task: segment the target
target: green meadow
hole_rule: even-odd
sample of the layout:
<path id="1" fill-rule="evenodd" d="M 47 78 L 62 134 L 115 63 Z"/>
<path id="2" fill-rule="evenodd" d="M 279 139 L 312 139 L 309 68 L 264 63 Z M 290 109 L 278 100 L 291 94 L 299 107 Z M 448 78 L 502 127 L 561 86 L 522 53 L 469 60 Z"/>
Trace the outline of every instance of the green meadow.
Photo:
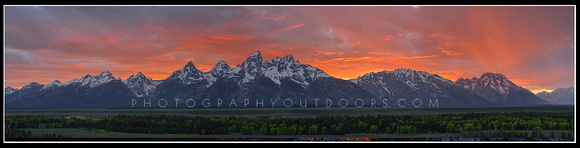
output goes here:
<path id="1" fill-rule="evenodd" d="M 7 141 L 48 140 L 82 140 L 114 139 L 121 140 L 129 138 L 135 139 L 204 140 L 246 140 L 254 138 L 264 138 L 268 140 L 279 138 L 299 139 L 304 138 L 379 138 L 388 138 L 480 138 L 484 139 L 497 138 L 504 138 L 543 139 L 558 138 L 566 140 L 573 140 L 575 129 L 574 124 L 575 110 L 574 106 L 528 106 L 506 107 L 485 107 L 480 107 L 402 108 L 269 108 L 214 109 L 210 108 L 186 109 L 69 109 L 47 110 L 5 110 L 6 129 L 11 129 L 6 133 Z"/>

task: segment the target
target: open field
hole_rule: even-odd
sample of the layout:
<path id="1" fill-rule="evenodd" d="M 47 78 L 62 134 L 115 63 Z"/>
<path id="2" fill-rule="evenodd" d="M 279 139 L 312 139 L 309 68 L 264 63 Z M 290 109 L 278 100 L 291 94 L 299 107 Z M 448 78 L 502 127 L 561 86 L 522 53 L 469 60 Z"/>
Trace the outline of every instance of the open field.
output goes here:
<path id="1" fill-rule="evenodd" d="M 229 135 L 210 135 L 188 134 L 153 134 L 131 133 L 125 133 L 102 131 L 97 131 L 85 129 L 57 128 L 52 129 L 29 129 L 32 133 L 33 136 L 39 136 L 45 134 L 50 134 L 54 133 L 58 135 L 64 135 L 69 136 L 72 138 L 322 138 L 320 137 L 329 138 L 434 138 L 457 137 L 461 134 L 459 133 L 428 133 L 406 134 L 367 134 L 363 133 L 357 134 L 333 135 L 242 135 L 238 133 L 234 133 Z M 545 135 L 550 135 L 551 132 L 558 133 L 562 130 L 547 130 L 542 132 Z M 564 130 L 567 132 L 575 132 L 572 130 Z M 558 134 L 555 134 L 556 138 L 560 138 Z"/>
<path id="2" fill-rule="evenodd" d="M 11 141 L 60 140 L 84 141 L 88 140 L 107 141 L 111 140 L 115 141 L 124 140 L 135 141 L 150 140 L 227 141 L 280 141 L 397 141 L 497 141 L 498 136 L 502 142 L 501 137 L 515 138 L 507 141 L 536 141 L 538 136 L 540 141 L 561 141 L 567 141 L 574 140 L 575 134 L 574 122 L 575 114 L 575 106 L 521 106 L 517 107 L 456 107 L 434 108 L 258 108 L 236 109 L 93 109 L 27 110 L 5 110 L 5 128 L 9 130 L 12 136 Z M 18 138 L 18 134 L 27 134 L 26 138 Z"/>
<path id="3" fill-rule="evenodd" d="M 503 113 L 514 112 L 575 112 L 574 106 L 495 106 L 483 107 L 451 107 L 429 108 L 414 108 L 410 107 L 402 108 L 395 107 L 389 108 L 305 108 L 251 108 L 229 109 L 214 109 L 210 108 L 206 109 L 69 109 L 47 110 L 5 110 L 5 116 L 16 115 L 35 115 L 58 116 L 74 116 L 78 118 L 99 118 L 114 115 L 159 115 L 157 114 L 172 115 L 203 116 L 213 117 L 212 116 L 224 117 L 233 116 L 258 117 L 308 117 L 328 115 L 334 116 L 337 115 L 433 115 L 459 113 L 488 113 L 499 112 Z"/>

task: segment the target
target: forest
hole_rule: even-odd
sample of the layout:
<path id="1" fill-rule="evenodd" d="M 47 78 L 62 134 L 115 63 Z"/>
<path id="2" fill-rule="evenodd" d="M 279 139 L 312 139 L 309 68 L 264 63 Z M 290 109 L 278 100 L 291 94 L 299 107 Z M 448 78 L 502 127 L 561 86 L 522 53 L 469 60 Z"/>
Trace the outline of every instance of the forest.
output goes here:
<path id="1" fill-rule="evenodd" d="M 339 135 L 360 133 L 373 134 L 404 134 L 431 133 L 459 133 L 460 137 L 488 138 L 501 137 L 507 138 L 511 137 L 528 138 L 548 138 L 552 137 L 567 138 L 573 138 L 573 132 L 565 132 L 574 129 L 574 113 L 517 112 L 510 113 L 467 113 L 432 115 L 360 115 L 356 116 L 348 115 L 338 115 L 334 116 L 328 115 L 312 117 L 241 117 L 237 116 L 225 117 L 209 117 L 178 115 L 114 115 L 100 119 L 81 119 L 73 117 L 59 117 L 40 115 L 14 115 L 5 117 L 5 138 L 68 138 L 62 135 L 46 134 L 40 137 L 33 137 L 27 129 L 58 128 L 66 128 L 96 130 L 126 133 L 169 134 L 225 135 L 229 134 L 254 135 Z M 560 131 L 552 134 L 542 134 L 543 130 Z"/>

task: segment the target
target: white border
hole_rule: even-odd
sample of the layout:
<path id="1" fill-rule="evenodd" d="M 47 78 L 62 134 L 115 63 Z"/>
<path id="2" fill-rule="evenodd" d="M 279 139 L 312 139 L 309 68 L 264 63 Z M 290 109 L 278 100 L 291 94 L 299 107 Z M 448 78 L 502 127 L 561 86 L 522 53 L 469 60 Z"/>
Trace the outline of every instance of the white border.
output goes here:
<path id="1" fill-rule="evenodd" d="M 559 141 L 555 142 L 551 141 L 496 141 L 448 141 L 447 142 L 441 141 L 409 141 L 411 142 L 403 141 L 360 141 L 352 142 L 348 141 L 340 142 L 329 142 L 315 141 L 311 142 L 305 141 L 298 142 L 288 141 L 6 141 L 5 136 L 3 136 L 3 142 L 6 143 L 576 143 L 577 139 L 577 122 L 574 122 L 574 141 Z M 382 6 L 417 6 L 426 7 L 449 6 L 521 6 L 574 6 L 574 73 L 576 74 L 576 9 L 576 5 L 3 5 L 4 13 L 3 24 L 6 24 L 6 7 L 9 6 L 130 6 L 183 6 L 187 7 L 192 6 L 228 6 L 245 7 L 258 6 L 256 7 L 265 6 L 297 6 L 302 7 L 317 6 L 321 7 L 330 6 L 371 6 L 381 7 Z M 574 115 L 575 121 L 577 121 L 576 106 L 576 94 L 577 96 L 576 75 L 574 78 L 574 86 L 575 98 L 574 109 L 575 113 Z M 7 46 L 5 41 L 6 37 L 5 32 L 7 26 L 3 25 L 4 32 L 3 37 L 4 38 L 3 45 L 4 49 Z M 3 119 L 5 119 L 5 95 L 3 95 Z M 6 67 L 5 54 L 5 50 L 3 52 L 3 66 Z M 4 69 L 3 73 L 5 78 L 6 73 Z M 3 122 L 3 129 L 5 126 L 5 122 Z M 6 87 L 5 81 L 3 86 Z M 3 130 L 3 134 L 5 134 L 5 130 Z"/>

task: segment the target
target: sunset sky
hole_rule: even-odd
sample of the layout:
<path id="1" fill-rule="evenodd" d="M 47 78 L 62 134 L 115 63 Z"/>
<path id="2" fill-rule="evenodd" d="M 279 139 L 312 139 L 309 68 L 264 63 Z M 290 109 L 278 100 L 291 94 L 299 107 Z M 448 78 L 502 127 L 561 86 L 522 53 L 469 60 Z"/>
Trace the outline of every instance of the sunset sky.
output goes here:
<path id="1" fill-rule="evenodd" d="M 439 75 L 453 81 L 461 77 L 465 78 L 480 77 L 484 72 L 502 73 L 515 83 L 534 92 L 575 86 L 575 6 L 569 6 L 175 6 L 9 6 L 5 6 L 4 35 L 4 85 L 19 88 L 31 82 L 47 84 L 55 80 L 65 82 L 87 75 L 98 75 L 106 69 L 115 76 L 124 79 L 139 72 L 156 80 L 164 79 L 191 60 L 199 70 L 208 71 L 220 60 L 225 60 L 232 68 L 240 64 L 253 53 L 259 50 L 265 60 L 291 55 L 302 64 L 309 64 L 322 70 L 332 76 L 344 79 L 351 79 L 369 72 L 407 68 Z"/>

